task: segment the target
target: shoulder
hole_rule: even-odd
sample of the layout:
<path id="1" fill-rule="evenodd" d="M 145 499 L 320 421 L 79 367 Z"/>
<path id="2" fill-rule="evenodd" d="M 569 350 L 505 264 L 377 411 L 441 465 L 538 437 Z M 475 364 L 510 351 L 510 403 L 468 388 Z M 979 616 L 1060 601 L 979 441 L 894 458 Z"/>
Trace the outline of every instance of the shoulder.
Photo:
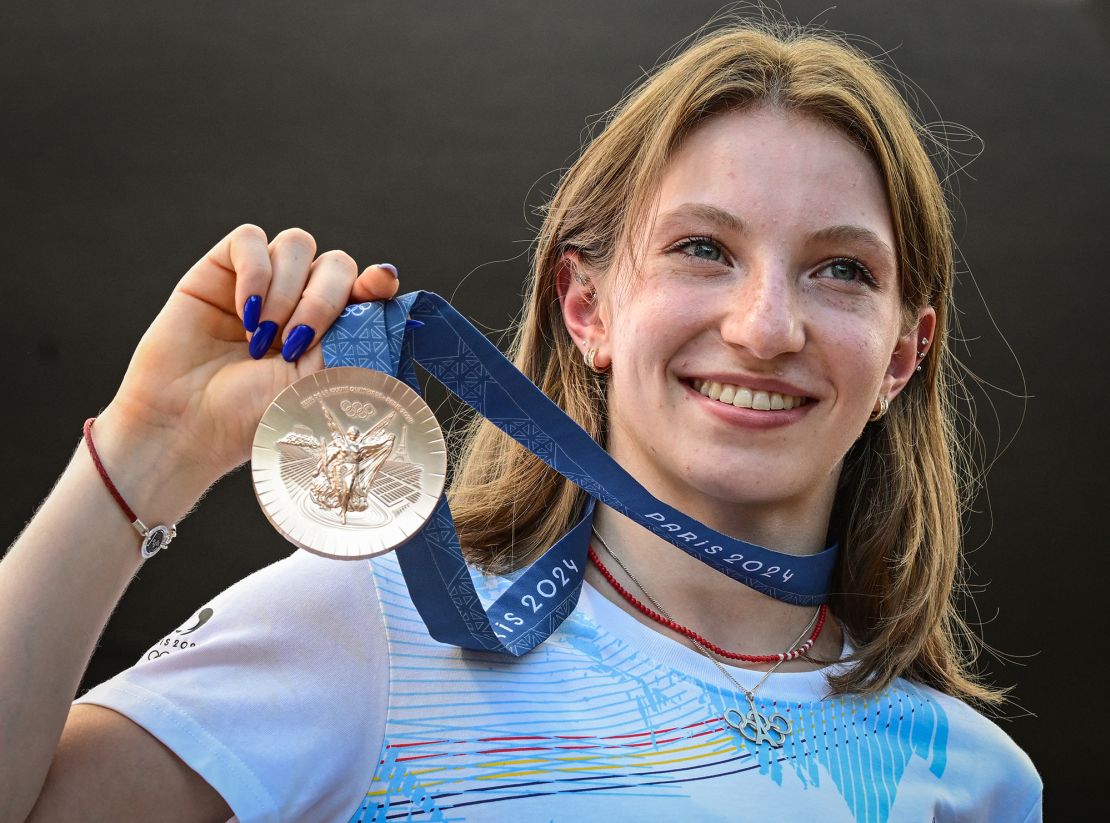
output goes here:
<path id="1" fill-rule="evenodd" d="M 207 663 L 211 655 L 235 649 L 223 662 L 238 679 L 265 676 L 281 668 L 287 675 L 301 668 L 308 674 L 323 664 L 328 668 L 361 665 L 379 656 L 375 644 L 383 643 L 381 612 L 373 573 L 367 561 L 334 561 L 299 551 L 242 579 L 197 609 L 184 622 L 154 645 L 130 672 L 146 674 L 171 673 Z"/>
<path id="2" fill-rule="evenodd" d="M 924 685 L 901 680 L 896 685 L 935 705 L 945 721 L 936 732 L 946 751 L 945 779 L 966 784 L 987 808 L 1004 808 L 1023 815 L 1038 806 L 1044 784 L 1030 757 L 1011 737 L 1000 724 L 966 702 Z"/>
<path id="3" fill-rule="evenodd" d="M 964 701 L 919 684 L 913 684 L 914 688 L 928 695 L 943 708 L 949 719 L 948 730 L 950 742 L 955 745 L 966 746 L 992 758 L 996 758 L 1008 767 L 1016 768 L 1023 774 L 1039 785 L 1040 779 L 1027 753 L 1017 745 L 1001 725 Z"/>
<path id="4" fill-rule="evenodd" d="M 168 656 L 180 657 L 179 664 L 186 664 L 193 650 L 235 647 L 237 656 L 236 674 L 241 677 L 266 676 L 280 670 L 286 679 L 296 673 L 307 678 L 322 670 L 335 671 L 380 662 L 384 653 L 384 636 L 375 580 L 368 561 L 336 561 L 301 551 L 258 571 L 230 587 L 205 604 L 151 650 L 141 664 Z"/>
<path id="5" fill-rule="evenodd" d="M 324 558 L 305 551 L 297 551 L 287 557 L 261 569 L 233 585 L 216 597 L 213 602 L 224 602 L 230 605 L 237 603 L 249 604 L 253 607 L 265 609 L 266 605 L 290 599 L 295 593 L 304 604 L 309 601 L 326 606 L 331 599 L 313 597 L 337 590 L 360 589 L 369 583 L 372 573 L 367 561 L 340 561 Z M 293 612 L 294 617 L 305 612 Z"/>

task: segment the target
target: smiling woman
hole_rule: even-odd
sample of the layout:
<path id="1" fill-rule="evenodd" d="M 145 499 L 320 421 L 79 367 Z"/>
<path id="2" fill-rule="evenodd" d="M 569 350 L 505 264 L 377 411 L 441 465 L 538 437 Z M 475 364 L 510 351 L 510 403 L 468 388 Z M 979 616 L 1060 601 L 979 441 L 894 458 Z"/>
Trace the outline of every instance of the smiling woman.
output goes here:
<path id="1" fill-rule="evenodd" d="M 859 665 L 830 674 L 830 685 L 846 691 L 875 691 L 906 673 L 954 695 L 993 702 L 1001 696 L 969 675 L 969 634 L 951 600 L 960 554 L 960 490 L 970 487 L 971 472 L 955 435 L 951 388 L 957 381 L 946 339 L 954 272 L 949 215 L 919 127 L 891 83 L 866 58 L 829 37 L 743 29 L 718 33 L 696 43 L 629 97 L 563 180 L 541 233 L 530 305 L 515 348 L 517 365 L 596 437 L 652 477 L 653 490 L 732 533 L 800 553 L 815 552 L 830 537 L 843 545 L 832 609 L 853 640 Z M 479 423 L 452 500 L 456 521 L 475 562 L 495 572 L 514 569 L 565 532 L 580 504 L 580 492 L 534 458 Z M 753 618 L 744 593 L 712 589 L 728 605 L 698 616 L 763 647 L 792 628 Z M 594 364 L 613 366 L 610 376 L 587 375 L 576 361 L 583 348 L 595 349 Z M 687 559 L 665 550 L 651 561 L 665 571 Z M 793 398 L 794 409 L 770 409 L 773 395 Z M 701 580 L 702 567 L 680 565 L 683 579 Z M 693 585 L 687 595 L 695 606 L 707 592 Z M 626 533 L 625 539 L 639 548 L 652 543 Z M 822 649 L 838 650 L 833 630 Z"/>
<path id="2" fill-rule="evenodd" d="M 116 398 L 95 427 L 103 463 L 81 451 L 0 569 L 0 656 L 17 662 L 0 695 L 1 727 L 30 742 L 16 758 L 5 745 L 0 775 L 13 788 L 0 820 L 157 818 L 187 820 L 529 820 L 607 819 L 1040 820 L 1041 782 L 1027 757 L 970 703 L 998 703 L 1002 694 L 972 676 L 970 635 L 952 601 L 961 561 L 960 520 L 968 474 L 951 411 L 952 240 L 943 192 L 910 110 L 870 60 L 829 35 L 735 24 L 705 33 L 628 97 L 559 183 L 539 236 L 528 303 L 513 349 L 514 363 L 675 516 L 645 509 L 638 524 L 618 513 L 600 478 L 568 479 L 554 469 L 568 443 L 547 443 L 536 421 L 512 420 L 516 441 L 482 421 L 471 429 L 451 493 L 452 513 L 479 594 L 488 600 L 531 586 L 494 625 L 510 634 L 539 612 L 532 652 L 516 658 L 434 642 L 414 601 L 440 567 L 438 558 L 418 575 L 393 554 L 344 565 L 301 552 L 244 580 L 205 605 L 162 649 L 66 708 L 85 656 L 139 561 L 133 534 L 104 485 L 114 481 L 140 516 L 176 521 L 221 474 L 244 459 L 268 398 L 324 364 L 318 337 L 349 302 L 393 297 L 397 281 L 387 265 L 359 268 L 341 251 L 317 256 L 312 236 L 295 229 L 270 239 L 256 225 L 237 228 L 190 269 L 140 345 Z M 807 599 L 787 586 L 808 556 L 838 557 L 831 589 Z M 559 554 L 583 518 L 594 537 L 579 555 Z M 468 587 L 454 580 L 446 600 L 481 616 Z M 337 437 L 359 442 L 359 428 L 335 418 Z"/>
<path id="3" fill-rule="evenodd" d="M 575 337 L 594 339 L 613 364 L 609 397 L 613 425 L 608 448 L 626 467 L 684 510 L 758 543 L 802 554 L 824 549 L 841 460 L 860 436 L 879 397 L 894 398 L 914 373 L 918 338 L 933 337 L 934 309 L 921 306 L 913 326 L 904 329 L 896 266 L 873 248 L 893 245 L 893 229 L 881 179 L 864 152 L 817 118 L 767 109 L 733 111 L 710 119 L 688 137 L 667 165 L 649 224 L 655 227 L 634 252 L 635 268 L 629 288 L 620 304 L 586 298 L 583 286 L 570 286 L 568 328 Z M 703 209 L 689 211 L 695 201 L 732 216 L 731 221 L 707 221 Z M 656 433 L 670 429 L 685 437 L 660 439 Z M 857 235 L 875 238 L 870 245 L 854 240 Z M 604 274 L 592 275 L 602 289 Z"/>

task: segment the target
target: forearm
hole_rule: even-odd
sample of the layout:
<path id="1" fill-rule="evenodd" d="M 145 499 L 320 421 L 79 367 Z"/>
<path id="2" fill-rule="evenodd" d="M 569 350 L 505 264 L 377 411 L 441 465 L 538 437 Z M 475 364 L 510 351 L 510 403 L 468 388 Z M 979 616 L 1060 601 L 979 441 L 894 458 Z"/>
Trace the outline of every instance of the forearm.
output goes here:
<path id="1" fill-rule="evenodd" d="M 72 700 L 93 649 L 111 613 L 142 560 L 139 550 L 140 538 L 107 489 L 83 443 L 47 499 L 0 565 L 0 821 L 23 821 L 35 802 L 54 754 Z M 147 432 L 140 435 L 109 409 L 93 427 L 94 440 L 106 468 L 127 501 L 147 526 L 178 521 L 198 499 L 207 485 Z"/>

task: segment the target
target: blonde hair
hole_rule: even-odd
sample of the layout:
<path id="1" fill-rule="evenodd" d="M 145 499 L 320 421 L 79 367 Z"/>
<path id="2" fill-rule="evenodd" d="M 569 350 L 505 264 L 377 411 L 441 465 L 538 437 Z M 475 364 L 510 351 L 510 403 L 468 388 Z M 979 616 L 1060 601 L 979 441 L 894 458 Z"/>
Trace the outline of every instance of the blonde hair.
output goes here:
<path id="1" fill-rule="evenodd" d="M 867 56 L 835 36 L 764 23 L 735 22 L 699 36 L 612 109 L 603 129 L 565 174 L 548 205 L 537 241 L 526 306 L 509 353 L 517 366 L 603 446 L 607 429 L 604 381 L 586 369 L 562 319 L 556 281 L 563 255 L 574 250 L 594 271 L 607 269 L 630 230 L 644 220 L 668 159 L 688 132 L 714 113 L 762 105 L 816 116 L 851 137 L 871 156 L 884 181 L 892 211 L 900 270 L 901 298 L 907 327 L 922 306 L 934 306 L 938 321 L 928 357 L 883 419 L 870 425 L 845 458 L 831 523 L 842 544 L 830 605 L 856 647 L 856 665 L 829 679 L 832 693 L 879 691 L 901 675 L 955 696 L 989 703 L 1001 701 L 1003 693 L 979 682 L 971 668 L 979 646 L 954 601 L 962 586 L 961 521 L 976 481 L 956 427 L 957 368 L 947 341 L 954 273 L 950 218 L 944 191 L 924 145 L 931 140 L 890 80 Z M 486 422 L 477 419 L 467 432 L 451 495 L 452 511 L 468 561 L 488 571 L 502 573 L 524 566 L 566 532 L 583 506 L 584 493 Z"/>

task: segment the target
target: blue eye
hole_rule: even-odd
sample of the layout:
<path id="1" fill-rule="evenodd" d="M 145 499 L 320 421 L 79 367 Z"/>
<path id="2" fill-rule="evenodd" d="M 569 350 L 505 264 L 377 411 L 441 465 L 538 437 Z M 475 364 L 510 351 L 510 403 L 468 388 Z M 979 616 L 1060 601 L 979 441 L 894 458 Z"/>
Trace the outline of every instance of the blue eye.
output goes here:
<path id="1" fill-rule="evenodd" d="M 679 251 L 685 256 L 712 263 L 724 262 L 724 253 L 719 243 L 711 238 L 703 236 L 687 238 L 672 246 L 670 251 Z"/>
<path id="2" fill-rule="evenodd" d="M 877 282 L 869 270 L 858 261 L 850 258 L 838 258 L 826 264 L 821 268 L 819 272 L 827 272 L 828 279 L 840 282 L 863 282 L 872 286 L 877 286 Z"/>

